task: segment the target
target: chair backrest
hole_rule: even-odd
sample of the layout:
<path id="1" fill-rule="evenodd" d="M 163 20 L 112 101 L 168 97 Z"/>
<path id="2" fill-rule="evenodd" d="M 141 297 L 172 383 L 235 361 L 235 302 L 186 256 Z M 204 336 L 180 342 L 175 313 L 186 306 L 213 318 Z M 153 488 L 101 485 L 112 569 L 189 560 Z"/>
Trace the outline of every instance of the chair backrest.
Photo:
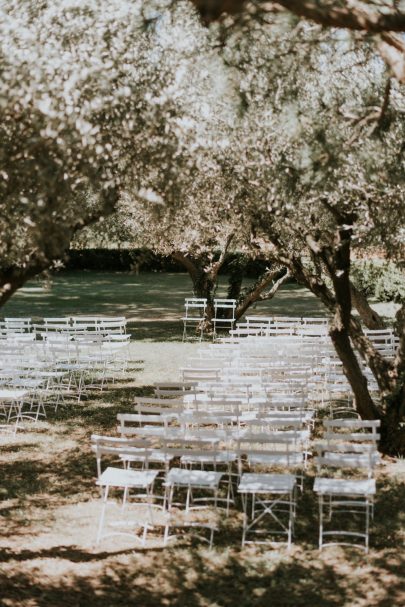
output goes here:
<path id="1" fill-rule="evenodd" d="M 208 410 L 186 410 L 179 415 L 179 422 L 181 426 L 186 428 L 191 427 L 201 428 L 206 427 L 225 427 L 238 425 L 239 419 L 239 411 L 237 408 L 235 412 L 215 409 Z"/>
<path id="2" fill-rule="evenodd" d="M 68 335 L 71 331 L 70 317 L 48 317 L 43 319 L 43 324 L 34 324 L 34 330 L 44 338 L 49 333 L 63 333 Z"/>
<path id="3" fill-rule="evenodd" d="M 114 437 L 99 435 L 91 435 L 92 450 L 96 453 L 97 471 L 98 478 L 101 474 L 101 465 L 102 457 L 108 455 L 115 456 L 119 459 L 122 459 L 126 455 L 130 455 L 135 453 L 139 453 L 139 450 L 147 450 L 151 442 L 144 439 L 131 439 L 120 437 Z"/>
<path id="4" fill-rule="evenodd" d="M 207 298 L 198 298 L 192 297 L 194 298 L 185 298 L 185 318 L 195 318 L 195 315 L 198 314 L 199 319 L 205 316 L 207 305 Z"/>
<path id="5" fill-rule="evenodd" d="M 160 408 L 166 412 L 170 412 L 173 408 L 177 410 L 178 409 L 184 406 L 182 395 L 177 399 L 168 399 L 156 396 L 138 397 L 134 398 L 134 407 L 140 412 L 142 411 L 147 412 L 148 408 L 153 407 Z"/>
<path id="6" fill-rule="evenodd" d="M 221 368 L 184 368 L 179 370 L 181 371 L 183 381 L 187 382 L 189 381 L 193 382 L 216 381 L 220 380 L 221 374 Z"/>
<path id="7" fill-rule="evenodd" d="M 216 460 L 218 440 L 215 437 L 203 439 L 198 438 L 198 433 L 196 433 L 195 437 L 189 436 L 185 438 L 178 437 L 174 438 L 162 438 L 161 442 L 163 450 L 167 453 L 175 457 L 182 457 L 187 456 L 196 457 L 210 454 L 214 461 Z"/>
<path id="8" fill-rule="evenodd" d="M 122 437 L 134 436 L 139 435 L 139 431 L 141 428 L 154 426 L 158 429 L 161 427 L 166 427 L 167 423 L 167 418 L 163 415 L 159 414 L 129 413 L 117 414 L 117 421 L 119 422 L 118 431 Z"/>
<path id="9" fill-rule="evenodd" d="M 214 307 L 215 317 L 217 317 L 217 313 L 219 309 L 220 310 L 231 311 L 231 318 L 234 319 L 235 317 L 236 304 L 236 300 L 235 299 L 223 298 L 215 298 L 214 301 Z"/>
<path id="10" fill-rule="evenodd" d="M 291 430 L 299 430 L 304 428 L 304 420 L 299 416 L 282 418 L 284 417 L 273 417 L 270 415 L 264 415 L 248 420 L 243 423 L 252 431 L 259 432 Z"/>
<path id="11" fill-rule="evenodd" d="M 240 450 L 243 446 L 246 448 L 257 448 L 262 446 L 267 449 L 269 445 L 287 444 L 291 446 L 294 445 L 301 447 L 309 441 L 309 434 L 308 430 L 294 428 L 293 430 L 281 430 L 257 432 L 252 431 L 243 433 L 238 440 Z"/>
<path id="12" fill-rule="evenodd" d="M 334 419 L 330 420 L 324 420 L 324 426 L 326 431 L 324 437 L 328 444 L 339 442 L 349 442 L 366 444 L 369 443 L 376 446 L 380 438 L 378 430 L 381 424 L 380 420 L 339 419 Z"/>
<path id="13" fill-rule="evenodd" d="M 332 444 L 328 442 L 315 445 L 315 449 L 317 453 L 315 460 L 319 473 L 323 469 L 334 469 L 339 471 L 339 477 L 342 471 L 347 469 L 358 472 L 362 475 L 366 472 L 369 478 L 373 477 L 374 468 L 380 463 L 381 459 L 379 454 L 373 444 L 343 443 L 338 443 Z"/>
<path id="14" fill-rule="evenodd" d="M 275 431 L 277 432 L 247 433 L 240 438 L 237 449 L 240 469 L 241 471 L 242 458 L 246 456 L 250 466 L 257 464 L 261 465 L 280 467 L 295 467 L 304 463 L 306 455 L 305 452 L 305 445 L 299 437 L 302 432 L 288 431 Z"/>
<path id="15" fill-rule="evenodd" d="M 4 320 L 5 328 L 7 331 L 18 332 L 22 333 L 31 330 L 31 323 L 32 319 L 30 318 L 5 317 Z"/>
<path id="16" fill-rule="evenodd" d="M 186 394 L 197 394 L 197 382 L 158 382 L 153 384 L 156 397 L 159 398 L 167 398 L 171 399 L 175 397 L 182 398 Z"/>

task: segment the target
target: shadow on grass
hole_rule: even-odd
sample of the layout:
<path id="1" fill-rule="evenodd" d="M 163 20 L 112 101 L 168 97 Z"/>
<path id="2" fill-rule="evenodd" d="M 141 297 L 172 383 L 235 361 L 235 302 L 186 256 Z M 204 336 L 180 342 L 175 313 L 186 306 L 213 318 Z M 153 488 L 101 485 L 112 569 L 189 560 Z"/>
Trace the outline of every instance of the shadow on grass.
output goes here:
<path id="1" fill-rule="evenodd" d="M 22 514 L 16 511 L 16 507 L 22 507 L 34 499 L 46 506 L 50 495 L 60 499 L 60 503 L 64 503 L 67 498 L 72 498 L 76 493 L 88 491 L 90 496 L 94 489 L 96 469 L 95 457 L 87 444 L 83 449 L 73 449 L 67 453 L 63 451 L 58 453 L 50 460 L 22 458 L 17 461 L 3 463 L 0 469 L 0 485 L 2 489 L 3 498 L 9 500 L 18 500 L 18 504 L 14 504 L 7 513 L 2 509 L 2 515 L 14 516 Z M 1 531 L 7 532 L 7 528 Z"/>
<path id="2" fill-rule="evenodd" d="M 398 601 L 402 595 L 402 584 L 399 577 L 395 583 L 386 584 L 387 576 L 400 570 L 405 564 L 405 559 L 391 553 L 384 555 L 390 564 L 387 569 L 380 569 L 378 561 L 371 561 L 373 581 L 379 590 L 375 599 L 366 581 L 359 576 L 354 580 L 349 578 L 343 569 L 321 559 L 314 561 L 309 553 L 301 553 L 292 557 L 280 557 L 264 554 L 254 557 L 239 550 L 226 555 L 208 554 L 198 548 L 188 547 L 187 551 L 168 549 L 163 552 L 150 551 L 147 568 L 139 558 L 129 556 L 123 564 L 119 559 L 110 557 L 97 577 L 69 574 L 58 580 L 36 573 L 34 568 L 30 573 L 20 571 L 8 576 L 0 574 L 0 580 L 2 592 L 0 602 L 2 606 L 32 605 L 36 607 L 74 606 L 99 607 L 127 606 L 154 607 L 161 605 L 190 607 L 196 605 L 214 605 L 218 607 L 309 607 L 338 607 L 359 604 L 389 607 L 400 605 Z M 57 549 L 37 553 L 39 558 L 67 558 L 78 563 L 77 554 Z M 31 557 L 30 551 L 23 551 L 15 564 Z"/>
<path id="3" fill-rule="evenodd" d="M 142 273 L 138 276 L 125 272 L 65 271 L 54 274 L 50 288 L 45 287 L 38 281 L 32 281 L 23 286 L 3 308 L 2 313 L 6 316 L 21 316 L 32 317 L 37 320 L 43 317 L 50 316 L 90 315 L 125 316 L 129 320 L 128 329 L 134 340 L 167 341 L 181 341 L 183 328 L 180 318 L 183 314 L 185 297 L 192 297 L 192 287 L 190 279 L 187 274 L 177 273 Z M 286 284 L 272 300 L 258 303 L 250 309 L 249 313 L 262 315 L 325 316 L 324 308 L 310 292 L 295 284 Z M 226 296 L 227 276 L 221 276 L 217 296 Z"/>

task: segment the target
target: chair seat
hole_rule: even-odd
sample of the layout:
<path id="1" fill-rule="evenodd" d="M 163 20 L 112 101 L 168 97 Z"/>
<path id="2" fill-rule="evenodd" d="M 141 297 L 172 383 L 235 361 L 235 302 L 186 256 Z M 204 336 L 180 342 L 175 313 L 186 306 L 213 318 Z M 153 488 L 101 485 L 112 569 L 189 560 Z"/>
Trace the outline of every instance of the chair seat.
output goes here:
<path id="1" fill-rule="evenodd" d="M 303 464 L 304 460 L 304 454 L 301 452 L 295 452 L 290 454 L 284 453 L 279 453 L 270 454 L 266 453 L 260 454 L 260 453 L 252 455 L 248 454 L 248 462 L 251 464 L 261 465 L 260 464 L 266 465 L 283 466 L 289 466 L 299 465 Z"/>
<path id="2" fill-rule="evenodd" d="M 188 316 L 186 317 L 182 317 L 181 320 L 184 321 L 201 321 L 205 320 L 205 318 L 204 316 L 200 317 Z"/>
<path id="3" fill-rule="evenodd" d="M 248 473 L 244 473 L 241 478 L 238 488 L 238 493 L 288 493 L 294 490 L 296 479 L 294 475 L 290 474 Z"/>
<path id="4" fill-rule="evenodd" d="M 148 471 L 138 471 L 136 470 L 108 467 L 101 475 L 96 484 L 101 486 L 118 487 L 130 487 L 143 488 L 145 489 L 152 485 L 158 475 L 158 471 L 146 470 Z"/>
<path id="5" fill-rule="evenodd" d="M 1 389 L 0 392 L 0 400 L 9 401 L 16 401 L 20 400 L 24 398 L 28 395 L 28 391 L 26 390 Z"/>
<path id="6" fill-rule="evenodd" d="M 213 319 L 212 317 L 212 321 L 221 322 L 235 322 L 236 318 L 235 317 L 229 318 L 218 317 L 214 317 Z"/>
<path id="7" fill-rule="evenodd" d="M 143 462 L 147 461 L 153 463 L 169 463 L 173 460 L 174 456 L 172 454 L 161 451 L 155 450 L 148 452 L 145 456 L 145 448 L 139 448 L 139 454 L 136 453 L 137 449 L 135 448 L 131 450 L 135 452 L 132 454 L 126 454 L 121 456 L 121 460 L 128 462 Z"/>
<path id="8" fill-rule="evenodd" d="M 356 496 L 360 497 L 371 496 L 376 493 L 376 484 L 374 479 L 362 479 L 358 480 L 352 479 L 344 479 L 322 478 L 315 478 L 314 487 L 314 491 L 319 494 L 324 495 L 331 495 Z"/>
<path id="9" fill-rule="evenodd" d="M 380 463 L 381 459 L 379 453 L 376 451 L 370 454 L 364 453 L 346 453 L 326 452 L 328 453 L 321 458 L 324 465 L 328 466 L 350 467 L 367 468 L 368 465 L 374 466 Z"/>
<path id="10" fill-rule="evenodd" d="M 190 470 L 179 468 L 172 468 L 169 472 L 167 476 L 165 485 L 168 486 L 177 485 L 177 486 L 209 488 L 213 489 L 218 488 L 221 479 L 224 473 L 221 473 L 212 471 Z"/>
<path id="11" fill-rule="evenodd" d="M 214 455 L 208 453 L 205 455 L 194 455 L 192 454 L 188 455 L 184 455 L 180 458 L 181 463 L 189 464 L 196 463 L 230 463 L 236 461 L 238 455 L 234 452 L 221 452 Z"/>

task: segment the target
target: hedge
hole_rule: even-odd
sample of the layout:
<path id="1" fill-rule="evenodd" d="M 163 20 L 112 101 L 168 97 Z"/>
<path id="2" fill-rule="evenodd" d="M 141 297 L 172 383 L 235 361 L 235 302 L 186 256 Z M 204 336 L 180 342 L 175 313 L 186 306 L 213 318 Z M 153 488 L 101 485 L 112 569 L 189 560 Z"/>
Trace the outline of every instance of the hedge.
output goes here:
<path id="1" fill-rule="evenodd" d="M 355 284 L 366 296 L 375 298 L 378 301 L 400 303 L 405 300 L 405 276 L 404 271 L 399 268 L 392 262 L 380 260 L 371 260 L 367 261 L 358 261 L 353 263 L 352 270 L 352 277 Z"/>
<path id="2" fill-rule="evenodd" d="M 87 249 L 73 249 L 68 252 L 65 268 L 69 270 L 121 271 L 125 272 L 132 271 L 155 272 L 185 272 L 184 267 L 170 257 L 155 254 L 150 249 L 119 249 L 89 248 Z M 256 278 L 264 272 L 269 263 L 263 260 L 252 259 L 247 261 L 245 272 L 246 276 Z M 243 261 L 243 255 L 239 253 L 230 253 L 226 258 L 220 274 L 228 274 L 236 263 Z"/>

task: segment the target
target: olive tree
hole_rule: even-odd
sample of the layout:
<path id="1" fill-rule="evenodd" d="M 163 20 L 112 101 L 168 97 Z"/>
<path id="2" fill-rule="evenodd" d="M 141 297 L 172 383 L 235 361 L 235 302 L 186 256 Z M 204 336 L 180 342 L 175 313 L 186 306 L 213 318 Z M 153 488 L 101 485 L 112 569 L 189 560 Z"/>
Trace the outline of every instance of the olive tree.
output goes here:
<path id="1" fill-rule="evenodd" d="M 272 21 L 273 16 L 283 12 L 288 12 L 298 19 L 304 19 L 321 25 L 326 28 L 342 28 L 352 33 L 354 39 L 363 39 L 368 46 L 371 41 L 377 54 L 381 56 L 397 80 L 403 84 L 405 80 L 405 43 L 401 35 L 405 30 L 405 0 L 393 0 L 389 3 L 385 0 L 342 0 L 338 3 L 327 0 L 255 0 L 191 0 L 197 8 L 206 24 L 219 21 L 225 29 L 232 28 L 235 23 L 246 32 L 249 28 L 249 24 L 253 21 L 263 24 L 267 24 Z"/>
<path id="2" fill-rule="evenodd" d="M 390 80 L 383 63 L 363 48 L 359 49 L 343 31 L 327 32 L 301 24 L 293 30 L 288 21 L 281 19 L 270 27 L 256 27 L 246 36 L 230 39 L 226 52 L 229 63 L 235 60 L 241 71 L 241 89 L 245 98 L 246 114 L 238 141 L 250 142 L 241 146 L 241 194 L 238 202 L 249 215 L 257 241 L 271 243 L 276 258 L 288 267 L 296 279 L 311 290 L 321 300 L 332 315 L 330 335 L 354 394 L 358 411 L 364 419 L 382 419 L 382 449 L 392 453 L 405 451 L 403 424 L 405 409 L 405 305 L 398 312 L 396 330 L 401 342 L 394 361 L 380 355 L 364 334 L 358 318 L 353 315 L 353 304 L 357 306 L 362 317 L 368 322 L 378 321 L 365 298 L 361 298 L 351 283 L 351 262 L 356 248 L 365 251 L 376 246 L 400 261 L 404 259 L 404 188 L 405 182 L 403 113 L 405 101 L 400 84 Z M 374 403 L 356 351 L 369 366 L 378 384 L 381 400 Z"/>
<path id="3" fill-rule="evenodd" d="M 230 188 L 225 190 L 222 167 L 217 165 L 214 171 L 212 158 L 208 169 L 202 172 L 194 171 L 192 175 L 193 179 L 179 193 L 180 197 L 175 205 L 167 205 L 151 197 L 148 204 L 128 192 L 119 201 L 116 212 L 97 229 L 84 230 L 75 243 L 75 247 L 98 246 L 124 245 L 128 247 L 140 247 L 171 258 L 183 266 L 190 276 L 194 296 L 207 298 L 206 329 L 210 329 L 214 311 L 214 299 L 217 295 L 219 275 L 225 264 L 227 273 L 227 296 L 237 300 L 236 315 L 237 320 L 256 302 L 272 298 L 290 274 L 264 250 L 257 251 L 252 248 L 249 224 L 238 211 Z M 265 269 L 251 284 L 243 285 L 249 263 L 259 256 L 265 263 Z"/>
<path id="4" fill-rule="evenodd" d="M 207 44 L 208 33 L 201 25 L 187 2 L 178 2 L 174 8 L 163 0 L 154 2 L 113 0 L 58 0 L 39 2 L 35 0 L 11 0 L 0 5 L 0 67 L 2 75 L 0 85 L 0 303 L 4 303 L 26 280 L 46 269 L 63 256 L 74 234 L 82 228 L 113 212 L 121 193 L 129 188 L 145 198 L 152 192 L 155 197 L 169 201 L 176 196 L 183 177 L 187 178 L 193 167 L 190 153 L 184 152 L 197 145 L 195 136 L 188 127 L 180 82 L 185 56 L 188 61 Z"/>

